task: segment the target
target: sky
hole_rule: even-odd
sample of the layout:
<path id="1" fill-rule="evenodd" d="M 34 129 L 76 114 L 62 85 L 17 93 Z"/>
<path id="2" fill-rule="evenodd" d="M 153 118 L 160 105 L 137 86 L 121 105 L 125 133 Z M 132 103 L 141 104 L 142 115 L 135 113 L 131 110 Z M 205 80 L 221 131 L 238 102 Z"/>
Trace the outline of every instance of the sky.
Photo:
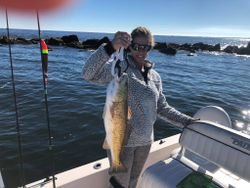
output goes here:
<path id="1" fill-rule="evenodd" d="M 122 31 L 131 32 L 136 26 L 146 26 L 156 35 L 198 36 L 227 37 L 246 37 L 250 38 L 250 0 L 122 0 L 76 0 L 69 6 L 57 9 L 52 12 L 40 13 L 41 30 L 79 31 L 84 32 L 96 32 L 113 33 L 117 31 Z M 37 29 L 36 15 L 31 13 L 9 12 L 9 22 L 11 28 L 30 29 Z M 0 28 L 6 28 L 5 15 L 3 9 L 0 9 Z"/>

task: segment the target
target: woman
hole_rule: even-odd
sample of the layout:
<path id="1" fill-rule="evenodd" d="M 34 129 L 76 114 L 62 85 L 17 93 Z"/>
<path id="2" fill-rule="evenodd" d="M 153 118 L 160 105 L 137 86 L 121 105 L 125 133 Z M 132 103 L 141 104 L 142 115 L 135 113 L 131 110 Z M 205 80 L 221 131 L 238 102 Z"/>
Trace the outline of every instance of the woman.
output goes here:
<path id="1" fill-rule="evenodd" d="M 153 139 L 153 126 L 158 115 L 178 126 L 185 126 L 191 123 L 194 119 L 186 115 L 181 113 L 169 105 L 166 100 L 162 90 L 162 84 L 160 76 L 152 67 L 152 63 L 145 59 L 154 45 L 154 39 L 150 31 L 144 27 L 138 27 L 132 31 L 131 35 L 125 32 L 117 32 L 112 41 L 107 44 L 100 46 L 90 57 L 87 61 L 83 69 L 83 78 L 86 80 L 102 84 L 108 84 L 112 79 L 110 58 L 113 53 L 121 48 L 127 49 L 128 53 L 126 60 L 120 62 L 121 72 L 126 70 L 128 77 L 128 106 L 130 106 L 132 112 L 132 116 L 128 123 L 131 125 L 132 129 L 126 146 L 125 146 L 121 155 L 121 160 L 128 170 L 126 173 L 114 174 L 115 180 L 123 187 L 135 188 L 139 177 L 145 162 L 148 156 Z M 108 156 L 110 160 L 110 154 L 108 151 Z"/>

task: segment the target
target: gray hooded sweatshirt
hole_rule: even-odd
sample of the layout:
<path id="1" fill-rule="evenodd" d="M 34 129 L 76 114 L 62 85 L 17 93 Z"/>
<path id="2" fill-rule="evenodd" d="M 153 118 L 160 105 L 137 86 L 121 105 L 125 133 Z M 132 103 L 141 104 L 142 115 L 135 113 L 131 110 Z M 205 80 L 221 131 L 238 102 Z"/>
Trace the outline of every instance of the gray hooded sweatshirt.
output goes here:
<path id="1" fill-rule="evenodd" d="M 128 77 L 128 106 L 130 106 L 132 112 L 132 116 L 128 123 L 131 127 L 130 135 L 126 146 L 129 147 L 142 146 L 147 145 L 152 143 L 154 139 L 153 126 L 157 118 L 157 115 L 163 119 L 179 127 L 183 127 L 189 124 L 194 119 L 178 111 L 167 103 L 166 99 L 163 93 L 161 77 L 152 67 L 148 72 L 147 77 L 147 83 L 145 80 L 145 76 L 143 76 L 142 72 L 137 68 L 132 56 L 128 56 L 128 61 L 121 61 L 120 64 L 122 71 L 126 70 Z M 105 45 L 101 45 L 89 58 L 86 62 L 83 68 L 83 78 L 88 81 L 99 84 L 103 85 L 107 85 L 113 78 L 111 74 L 111 67 L 112 63 L 110 60 L 110 56 L 105 49 Z"/>

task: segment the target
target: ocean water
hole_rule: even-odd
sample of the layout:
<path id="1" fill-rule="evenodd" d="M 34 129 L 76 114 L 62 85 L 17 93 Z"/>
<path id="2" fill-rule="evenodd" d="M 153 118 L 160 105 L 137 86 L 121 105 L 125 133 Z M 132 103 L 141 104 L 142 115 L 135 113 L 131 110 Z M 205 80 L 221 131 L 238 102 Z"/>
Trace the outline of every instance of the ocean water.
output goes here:
<path id="1" fill-rule="evenodd" d="M 52 46 L 49 55 L 49 76 L 48 95 L 49 115 L 51 127 L 55 168 L 56 173 L 73 168 L 104 157 L 106 152 L 101 148 L 104 137 L 104 128 L 102 118 L 102 112 L 105 99 L 105 86 L 94 85 L 84 81 L 81 77 L 82 67 L 92 51 L 75 49 L 66 47 L 58 47 Z M 216 105 L 225 109 L 231 117 L 233 125 L 240 124 L 250 127 L 250 57 L 223 53 L 197 52 L 195 56 L 187 56 L 187 52 L 179 51 L 176 56 L 167 56 L 153 49 L 148 58 L 155 63 L 155 69 L 161 74 L 164 90 L 168 103 L 184 113 L 192 115 L 201 108 L 210 105 Z M 48 176 L 51 172 L 52 159 L 48 150 L 48 131 L 45 111 L 44 96 L 40 58 L 39 45 L 12 45 L 14 71 L 21 135 L 23 158 L 25 182 L 31 182 Z M 7 45 L 0 45 L 0 168 L 8 187 L 16 187 L 20 182 L 17 138 L 12 86 L 8 49 Z M 200 42 L 208 44 L 215 44 L 219 43 L 223 46 L 230 45 L 246 46 L 250 39 L 236 38 L 179 37 L 175 36 L 155 36 L 157 42 L 193 43 Z M 98 33 L 88 33 L 45 31 L 41 33 L 45 37 L 58 37 L 69 34 L 77 34 L 81 41 L 91 38 L 101 38 L 106 35 L 111 38 L 114 34 Z M 178 133 L 178 129 L 172 127 L 162 120 L 158 120 L 155 125 L 155 136 L 156 140 Z M 29 38 L 37 38 L 36 31 L 26 30 L 11 30 L 11 35 Z M 1 29 L 0 36 L 5 34 L 5 30 Z"/>

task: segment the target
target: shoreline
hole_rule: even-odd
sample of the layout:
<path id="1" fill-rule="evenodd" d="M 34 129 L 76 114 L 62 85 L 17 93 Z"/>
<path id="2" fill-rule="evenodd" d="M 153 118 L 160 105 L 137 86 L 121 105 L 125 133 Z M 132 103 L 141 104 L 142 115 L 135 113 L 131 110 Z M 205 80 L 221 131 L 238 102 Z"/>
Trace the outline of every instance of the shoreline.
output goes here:
<path id="1" fill-rule="evenodd" d="M 225 49 L 221 50 L 221 45 L 220 43 L 213 45 L 200 42 L 192 44 L 188 43 L 179 44 L 175 43 L 156 42 L 154 49 L 164 54 L 169 55 L 175 55 L 179 50 L 183 50 L 189 52 L 190 57 L 191 56 L 198 51 L 222 52 L 231 54 L 246 55 L 250 55 L 250 41 L 246 47 L 240 47 L 233 45 L 228 45 Z M 46 43 L 50 46 L 63 46 L 80 49 L 94 50 L 98 48 L 101 44 L 109 42 L 108 36 L 104 36 L 103 38 L 99 39 L 94 38 L 88 39 L 84 41 L 80 41 L 77 35 L 73 34 L 71 35 L 67 35 L 60 37 L 55 37 L 45 38 Z M 27 39 L 22 37 L 10 37 L 10 43 L 14 45 L 15 44 L 29 45 L 30 44 L 38 44 L 39 40 L 38 38 Z M 0 45 L 8 45 L 9 41 L 6 35 L 2 35 L 4 36 L 0 36 Z"/>

